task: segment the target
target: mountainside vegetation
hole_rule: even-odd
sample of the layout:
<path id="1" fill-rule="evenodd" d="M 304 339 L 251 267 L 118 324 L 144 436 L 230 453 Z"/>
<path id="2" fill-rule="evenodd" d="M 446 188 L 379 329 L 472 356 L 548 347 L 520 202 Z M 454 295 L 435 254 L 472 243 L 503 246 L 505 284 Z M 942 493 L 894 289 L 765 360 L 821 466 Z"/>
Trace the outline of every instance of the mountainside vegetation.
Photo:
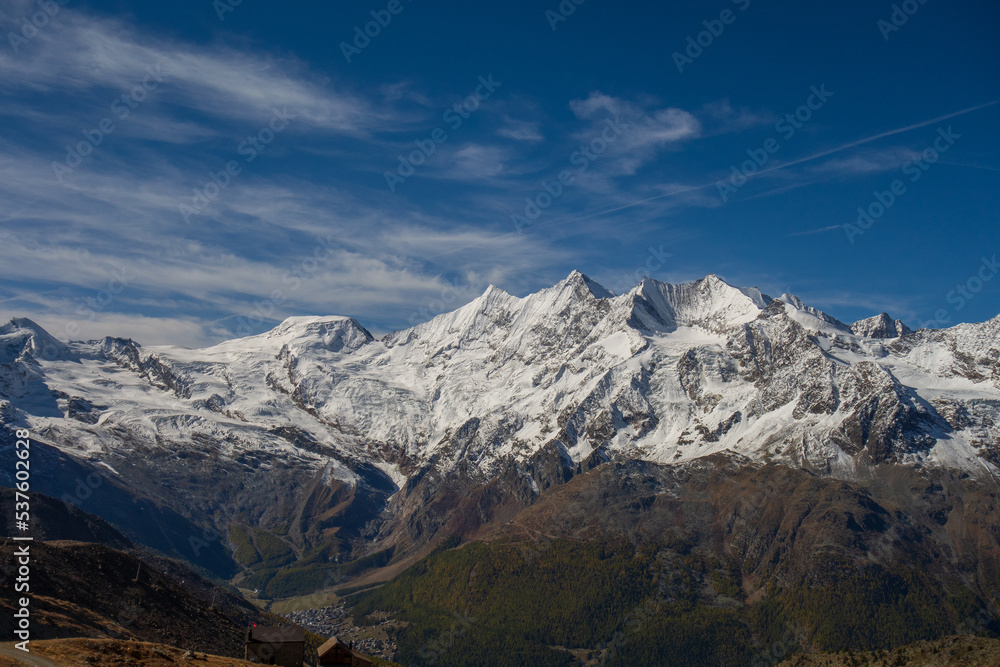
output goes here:
<path id="1" fill-rule="evenodd" d="M 579 542 L 561 538 L 543 546 L 475 543 L 431 556 L 382 587 L 358 596 L 352 611 L 357 618 L 387 610 L 410 624 L 397 634 L 401 663 L 418 663 L 431 652 L 439 652 L 437 665 L 511 664 L 578 665 L 577 656 L 609 665 L 763 665 L 798 650 L 890 649 L 919 640 L 943 636 L 977 613 L 975 597 L 960 588 L 953 592 L 915 567 L 852 566 L 830 563 L 824 581 L 782 589 L 772 585 L 760 600 L 748 602 L 741 587 L 739 562 L 720 559 L 684 545 Z M 979 630 L 992 634 L 1000 630 L 995 618 Z M 502 638 L 503 651 L 497 656 L 494 641 Z"/>
<path id="2" fill-rule="evenodd" d="M 764 665 L 797 651 L 886 650 L 963 631 L 994 637 L 1000 630 L 1000 580 L 997 576 L 996 492 L 968 480 L 919 474 L 851 484 L 780 466 L 754 466 L 719 457 L 697 469 L 636 463 L 606 464 L 550 490 L 537 502 L 483 538 L 433 553 L 384 585 L 349 597 L 356 620 L 386 611 L 407 624 L 396 637 L 403 663 L 434 653 L 441 665 L 508 664 L 607 664 Z M 896 505 L 916 484 L 928 491 L 907 505 Z M 493 656 L 490 642 L 504 636 L 505 656 Z"/>

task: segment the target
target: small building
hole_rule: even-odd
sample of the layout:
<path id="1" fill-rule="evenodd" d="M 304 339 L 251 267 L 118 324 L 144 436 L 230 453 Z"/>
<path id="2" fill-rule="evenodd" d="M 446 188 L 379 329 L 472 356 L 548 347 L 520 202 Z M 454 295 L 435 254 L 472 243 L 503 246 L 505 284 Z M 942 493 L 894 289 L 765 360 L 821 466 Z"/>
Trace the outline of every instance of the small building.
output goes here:
<path id="1" fill-rule="evenodd" d="M 371 658 L 354 650 L 353 643 L 345 644 L 337 638 L 333 637 L 318 648 L 318 665 L 322 666 L 329 665 L 349 665 L 353 667 L 372 667 L 373 662 Z"/>
<path id="2" fill-rule="evenodd" d="M 305 650 L 305 629 L 296 626 L 262 627 L 255 626 L 247 630 L 245 638 L 245 660 L 263 665 L 275 665 L 283 667 L 303 667 Z"/>

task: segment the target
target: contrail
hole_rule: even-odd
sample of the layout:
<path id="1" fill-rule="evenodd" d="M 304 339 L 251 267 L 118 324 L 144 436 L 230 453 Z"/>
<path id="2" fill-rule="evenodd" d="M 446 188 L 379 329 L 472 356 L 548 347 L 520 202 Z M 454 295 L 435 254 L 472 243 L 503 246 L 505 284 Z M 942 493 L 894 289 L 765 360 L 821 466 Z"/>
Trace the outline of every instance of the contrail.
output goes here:
<path id="1" fill-rule="evenodd" d="M 997 104 L 1000 99 L 982 104 L 912 125 L 888 131 L 849 143 L 809 156 L 773 167 L 756 173 L 750 176 L 756 176 L 799 164 L 840 152 L 845 150 L 887 137 L 917 129 L 991 106 Z"/>
<path id="2" fill-rule="evenodd" d="M 1000 103 L 1000 99 L 991 101 L 908 126 L 884 132 L 851 142 L 802 158 L 781 164 L 765 170 L 747 176 L 748 179 L 824 157 L 887 137 L 921 128 L 936 123 L 992 106 Z M 554 221 L 550 224 L 581 221 L 591 218 L 621 211 L 653 201 L 676 195 L 709 187 L 715 186 L 718 181 L 688 187 L 680 190 L 651 197 L 585 216 L 568 220 Z"/>
<path id="3" fill-rule="evenodd" d="M 1000 103 L 1000 99 L 991 101 L 911 125 L 887 131 L 851 142 L 805 157 L 778 165 L 768 169 L 747 176 L 748 179 L 831 155 L 887 137 L 917 129 L 986 108 Z M 717 181 L 685 187 L 668 193 L 657 195 L 579 217 L 553 220 L 545 225 L 548 227 L 582 221 L 622 211 L 654 201 L 716 186 Z M 460 251 L 472 247 L 478 247 L 497 240 L 518 235 L 509 231 L 492 239 L 444 251 L 431 257 L 437 257 Z"/>

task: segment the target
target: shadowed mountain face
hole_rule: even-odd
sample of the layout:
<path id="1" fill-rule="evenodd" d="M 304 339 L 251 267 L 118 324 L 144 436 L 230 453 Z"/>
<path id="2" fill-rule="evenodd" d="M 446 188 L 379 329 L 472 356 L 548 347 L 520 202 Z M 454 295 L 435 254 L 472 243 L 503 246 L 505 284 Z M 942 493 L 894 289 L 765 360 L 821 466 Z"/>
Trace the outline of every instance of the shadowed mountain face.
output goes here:
<path id="1" fill-rule="evenodd" d="M 231 656 L 242 656 L 242 634 L 249 625 L 269 622 L 269 617 L 235 594 L 208 581 L 182 563 L 137 547 L 103 520 L 55 498 L 35 492 L 29 494 L 32 521 L 31 542 L 0 540 L 0 585 L 12 594 L 0 597 L 0 631 L 13 638 L 15 601 L 13 583 L 18 574 L 10 567 L 18 562 L 14 552 L 27 547 L 30 555 L 30 591 L 20 591 L 31 596 L 32 640 L 68 637 L 108 637 L 156 642 Z M 6 515 L 13 516 L 14 491 L 0 488 L 0 503 Z M 3 536 L 22 535 L 7 518 Z"/>
<path id="2" fill-rule="evenodd" d="M 28 496 L 31 509 L 32 523 L 31 536 L 36 540 L 66 540 L 98 543 L 117 549 L 127 549 L 134 548 L 134 544 L 105 521 L 97 517 L 82 511 L 75 506 L 37 492 L 29 492 Z M 0 519 L 0 533 L 4 536 L 15 536 L 20 534 L 15 525 L 15 511 L 5 511 Z M 15 498 L 15 489 L 0 488 L 0 507 L 12 509 L 21 498 Z"/>
<path id="3" fill-rule="evenodd" d="M 214 586 L 188 569 L 165 560 L 150 558 L 143 560 L 135 555 L 98 544 L 69 541 L 31 543 L 33 639 L 89 636 L 139 639 L 236 657 L 242 653 L 242 636 L 246 625 L 265 621 L 265 617 L 252 605 L 223 589 Z M 0 601 L 3 619 L 0 626 L 6 636 L 13 636 L 13 601 L 6 597 Z M 0 545 L 0 554 L 7 563 L 13 559 L 15 543 L 9 541 Z"/>
<path id="4" fill-rule="evenodd" d="M 493 287 L 463 308 L 377 340 L 355 320 L 343 317 L 291 318 L 270 332 L 203 349 L 147 348 L 121 338 L 63 344 L 26 319 L 0 326 L 0 419 L 6 425 L 27 426 L 36 440 L 37 488 L 103 517 L 133 540 L 179 556 L 223 577 L 248 567 L 247 585 L 269 594 L 306 592 L 389 560 L 400 565 L 426 552 L 451 533 L 474 536 L 535 503 L 543 492 L 607 462 L 698 465 L 707 457 L 728 452 L 747 464 L 780 463 L 822 478 L 858 483 L 925 469 L 990 481 L 1000 463 L 1000 319 L 943 330 L 914 332 L 883 315 L 848 326 L 786 294 L 775 300 L 752 288 L 735 288 L 713 275 L 693 283 L 673 285 L 647 280 L 617 297 L 578 271 L 553 287 L 519 299 Z M 0 483 L 11 486 L 9 472 L 0 471 Z"/>

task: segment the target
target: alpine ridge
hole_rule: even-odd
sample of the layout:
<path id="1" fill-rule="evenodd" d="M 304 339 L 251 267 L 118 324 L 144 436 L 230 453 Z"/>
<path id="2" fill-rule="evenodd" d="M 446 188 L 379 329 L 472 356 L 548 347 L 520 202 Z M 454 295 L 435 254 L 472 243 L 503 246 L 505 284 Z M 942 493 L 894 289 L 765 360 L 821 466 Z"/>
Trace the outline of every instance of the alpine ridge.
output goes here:
<path id="1" fill-rule="evenodd" d="M 915 332 L 884 314 L 847 325 L 787 294 L 774 299 L 753 288 L 736 288 L 715 275 L 678 286 L 647 279 L 618 296 L 576 270 L 558 284 L 519 299 L 492 285 L 479 297 L 455 311 L 377 339 L 353 318 L 295 317 L 264 333 L 197 350 L 168 346 L 148 347 L 120 338 L 62 344 L 28 319 L 15 319 L 0 327 L 0 419 L 7 427 L 25 427 L 62 462 L 38 490 L 59 497 L 88 471 L 218 534 L 232 551 L 232 525 L 279 532 L 291 561 L 319 545 L 334 545 L 326 556 L 348 558 L 402 543 L 421 545 L 434 537 L 469 490 L 489 483 L 494 491 L 525 506 L 542 490 L 610 460 L 634 460 L 677 465 L 724 453 L 763 463 L 785 463 L 821 476 L 862 480 L 883 466 L 935 467 L 990 479 L 1000 465 L 1000 320 Z M 83 507 L 113 522 L 108 508 Z"/>

